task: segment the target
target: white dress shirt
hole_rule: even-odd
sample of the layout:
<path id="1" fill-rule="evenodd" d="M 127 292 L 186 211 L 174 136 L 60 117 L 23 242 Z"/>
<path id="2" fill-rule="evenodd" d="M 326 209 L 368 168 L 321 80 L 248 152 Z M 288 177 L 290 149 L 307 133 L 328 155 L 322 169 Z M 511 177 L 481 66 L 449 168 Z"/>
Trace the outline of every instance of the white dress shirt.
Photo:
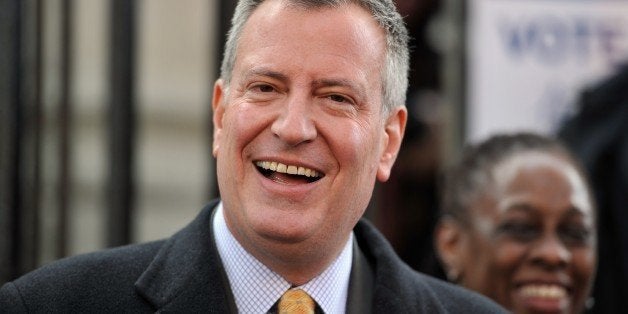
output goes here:
<path id="1" fill-rule="evenodd" d="M 226 272 L 229 282 L 239 313 L 254 314 L 266 313 L 282 295 L 286 291 L 292 287 L 290 283 L 264 265 L 243 248 L 231 233 L 226 224 L 223 212 L 222 202 L 219 202 L 213 221 L 214 235 L 218 251 Z M 318 304 L 326 314 L 340 314 L 345 313 L 352 262 L 352 249 L 353 235 L 352 233 L 341 253 L 333 263 L 322 273 L 307 283 L 299 287 L 309 294 Z"/>

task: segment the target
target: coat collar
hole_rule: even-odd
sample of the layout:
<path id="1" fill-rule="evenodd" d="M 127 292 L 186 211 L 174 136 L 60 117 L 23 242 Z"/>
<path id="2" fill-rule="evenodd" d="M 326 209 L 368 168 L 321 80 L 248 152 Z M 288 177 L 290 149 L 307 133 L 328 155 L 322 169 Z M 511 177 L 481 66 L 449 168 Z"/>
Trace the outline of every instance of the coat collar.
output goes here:
<path id="1" fill-rule="evenodd" d="M 196 312 L 207 311 L 219 313 L 235 312 L 235 308 L 224 270 L 217 251 L 211 230 L 210 223 L 213 210 L 218 201 L 216 200 L 208 204 L 190 224 L 167 240 L 152 262 L 135 284 L 136 290 L 159 311 L 187 311 Z"/>
<path id="2" fill-rule="evenodd" d="M 137 292 L 151 303 L 157 311 L 180 311 L 223 313 L 236 313 L 237 311 L 224 269 L 215 245 L 211 224 L 211 217 L 219 200 L 214 200 L 208 204 L 190 224 L 167 240 L 154 259 L 135 284 Z M 374 289 L 372 299 L 374 309 L 404 309 L 403 302 L 399 302 L 400 297 L 392 292 L 400 290 L 397 281 L 405 282 L 409 267 L 403 264 L 383 236 L 368 222 L 362 219 L 354 229 L 356 240 L 364 255 L 364 261 L 371 265 L 366 268 L 374 272 Z"/>
<path id="3" fill-rule="evenodd" d="M 411 312 L 412 306 L 411 301 L 421 297 L 420 295 L 415 295 L 415 289 L 410 289 L 410 285 L 417 278 L 412 278 L 415 272 L 413 271 L 397 256 L 392 247 L 381 233 L 367 220 L 361 219 L 354 229 L 355 238 L 364 255 L 365 259 L 373 271 L 373 285 L 371 311 L 374 313 L 396 313 Z"/>

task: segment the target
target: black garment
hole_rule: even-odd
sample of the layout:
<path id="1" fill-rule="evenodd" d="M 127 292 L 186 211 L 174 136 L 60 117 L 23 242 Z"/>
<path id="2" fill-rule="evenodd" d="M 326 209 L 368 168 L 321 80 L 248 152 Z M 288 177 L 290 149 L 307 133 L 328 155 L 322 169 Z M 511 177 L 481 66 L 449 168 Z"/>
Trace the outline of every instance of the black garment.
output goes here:
<path id="1" fill-rule="evenodd" d="M 595 303 L 590 313 L 624 313 L 628 307 L 628 290 L 624 288 L 628 280 L 628 65 L 621 68 L 617 74 L 582 93 L 579 102 L 579 113 L 567 121 L 561 128 L 559 136 L 581 160 L 590 177 L 598 207 L 598 271 L 593 293 Z"/>
<path id="2" fill-rule="evenodd" d="M 186 227 L 167 240 L 129 246 L 67 258 L 47 265 L 3 286 L 0 290 L 0 310 L 10 313 L 45 313 L 58 312 L 91 313 L 95 312 L 122 313 L 173 312 L 178 313 L 235 313 L 236 309 L 224 270 L 213 239 L 210 218 L 217 201 L 213 201 Z M 373 313 L 506 313 L 503 309 L 485 297 L 462 288 L 415 272 L 398 258 L 383 236 L 369 223 L 363 220 L 354 227 L 355 238 L 373 274 L 372 300 L 370 307 Z M 350 290 L 360 287 L 351 269 Z M 353 291 L 349 291 L 348 308 L 351 313 L 352 299 Z"/>

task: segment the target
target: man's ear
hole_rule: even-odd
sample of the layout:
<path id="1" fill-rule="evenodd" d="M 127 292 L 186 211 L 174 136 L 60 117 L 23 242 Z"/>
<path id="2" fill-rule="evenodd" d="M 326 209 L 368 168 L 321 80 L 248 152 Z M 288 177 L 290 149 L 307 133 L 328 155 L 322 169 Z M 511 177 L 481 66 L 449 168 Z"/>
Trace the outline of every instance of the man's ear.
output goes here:
<path id="1" fill-rule="evenodd" d="M 463 240 L 462 227 L 455 221 L 449 218 L 443 218 L 437 225 L 435 229 L 434 241 L 438 256 L 449 280 L 456 283 L 462 275 L 462 267 L 465 257 L 463 254 L 463 246 L 466 245 Z"/>
<path id="2" fill-rule="evenodd" d="M 223 125 L 222 121 L 225 109 L 223 104 L 225 95 L 225 88 L 223 79 L 218 79 L 214 85 L 212 101 L 213 123 L 213 136 L 212 153 L 214 157 L 216 157 L 219 149 L 222 133 L 222 129 Z"/>
<path id="3" fill-rule="evenodd" d="M 392 110 L 385 122 L 383 150 L 380 159 L 377 174 L 377 179 L 382 182 L 384 182 L 388 180 L 390 176 L 391 170 L 397 157 L 402 141 L 407 121 L 407 109 L 401 105 Z"/>

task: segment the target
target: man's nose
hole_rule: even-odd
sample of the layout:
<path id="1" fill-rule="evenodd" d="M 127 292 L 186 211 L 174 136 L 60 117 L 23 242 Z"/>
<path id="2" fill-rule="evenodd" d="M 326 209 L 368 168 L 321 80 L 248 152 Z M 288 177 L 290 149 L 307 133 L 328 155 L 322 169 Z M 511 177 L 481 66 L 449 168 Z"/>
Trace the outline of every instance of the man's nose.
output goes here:
<path id="1" fill-rule="evenodd" d="M 306 96 L 292 95 L 287 100 L 286 106 L 282 106 L 281 111 L 271 127 L 272 133 L 291 146 L 295 146 L 305 142 L 312 141 L 317 135 L 316 127 L 312 118 L 311 101 Z"/>
<path id="2" fill-rule="evenodd" d="M 569 249 L 557 235 L 546 235 L 537 241 L 532 249 L 532 256 L 533 262 L 546 268 L 550 268 L 551 269 L 565 267 L 570 263 L 572 257 L 572 253 Z"/>

